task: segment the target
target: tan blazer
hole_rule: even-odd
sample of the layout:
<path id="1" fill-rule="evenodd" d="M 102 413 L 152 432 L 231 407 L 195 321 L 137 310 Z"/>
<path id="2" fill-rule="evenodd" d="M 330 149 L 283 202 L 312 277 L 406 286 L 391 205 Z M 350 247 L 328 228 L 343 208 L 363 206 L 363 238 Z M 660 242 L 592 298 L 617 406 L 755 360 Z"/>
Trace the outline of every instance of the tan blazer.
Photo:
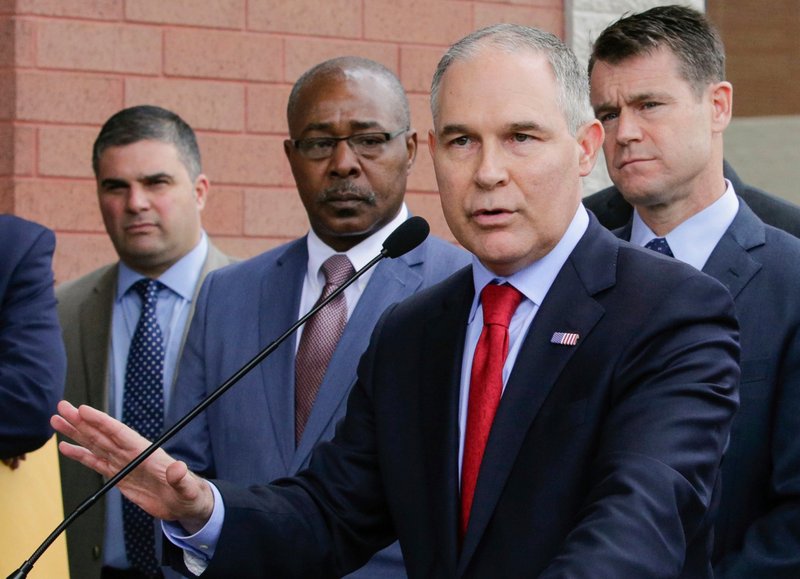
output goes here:
<path id="1" fill-rule="evenodd" d="M 67 354 L 67 374 L 64 398 L 76 405 L 87 404 L 107 411 L 109 374 L 108 363 L 113 299 L 117 281 L 118 267 L 116 262 L 100 268 L 78 279 L 60 285 L 56 290 L 59 317 Z M 103 556 L 102 550 L 105 516 L 105 501 L 101 500 L 71 525 L 67 532 L 67 541 L 71 578 L 99 579 Z M 99 489 L 103 482 L 101 476 L 72 461 L 60 457 L 63 502 L 65 514 L 69 514 L 84 500 Z M 237 261 L 218 250 L 213 244 L 209 243 L 209 251 L 192 301 L 189 322 L 193 316 L 197 296 L 203 281 L 209 272 Z M 181 352 L 190 324 L 186 323 L 181 344 Z"/>

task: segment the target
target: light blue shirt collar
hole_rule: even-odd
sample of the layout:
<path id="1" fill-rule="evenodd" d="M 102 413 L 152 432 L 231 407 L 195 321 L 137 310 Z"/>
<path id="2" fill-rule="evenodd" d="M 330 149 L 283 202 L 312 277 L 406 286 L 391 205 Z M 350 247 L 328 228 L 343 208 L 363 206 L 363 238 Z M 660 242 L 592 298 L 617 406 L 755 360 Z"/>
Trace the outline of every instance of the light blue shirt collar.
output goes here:
<path id="1" fill-rule="evenodd" d="M 665 236 L 675 258 L 701 270 L 716 246 L 736 216 L 739 206 L 739 202 L 731 183 L 726 178 L 726 192 L 713 203 L 680 224 Z M 644 222 L 636 209 L 633 215 L 631 234 L 631 242 L 642 247 L 657 236 Z"/>

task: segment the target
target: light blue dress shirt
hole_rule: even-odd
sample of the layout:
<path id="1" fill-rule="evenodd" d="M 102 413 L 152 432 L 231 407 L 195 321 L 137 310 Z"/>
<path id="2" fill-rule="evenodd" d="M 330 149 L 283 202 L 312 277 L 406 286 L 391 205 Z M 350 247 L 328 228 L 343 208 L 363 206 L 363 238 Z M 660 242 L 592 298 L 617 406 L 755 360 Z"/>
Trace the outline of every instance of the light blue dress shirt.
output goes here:
<path id="1" fill-rule="evenodd" d="M 712 204 L 690 217 L 664 236 L 675 258 L 701 270 L 738 212 L 739 202 L 731 183 L 726 180 L 726 192 Z M 637 245 L 643 246 L 657 236 L 644 222 L 636 210 L 634 211 L 630 241 Z"/>
<path id="2" fill-rule="evenodd" d="M 509 352 L 503 371 L 503 381 L 504 387 L 528 330 L 541 304 L 559 272 L 588 227 L 589 217 L 583 205 L 579 204 L 573 219 L 558 244 L 546 255 L 526 268 L 506 278 L 496 276 L 483 266 L 477 259 L 473 257 L 473 275 L 476 293 L 472 306 L 465 343 L 465 355 L 462 363 L 460 408 L 459 413 L 460 435 L 459 470 L 462 458 L 470 373 L 473 354 L 483 326 L 483 317 L 478 298 L 483 287 L 494 280 L 514 285 L 525 297 L 512 318 L 509 330 L 510 337 Z M 184 560 L 189 570 L 198 576 L 204 571 L 216 548 L 224 518 L 224 505 L 220 494 L 213 484 L 208 483 L 214 496 L 214 510 L 210 519 L 202 529 L 193 535 L 187 536 L 180 525 L 162 521 L 162 528 L 169 541 L 184 550 Z"/>
<path id="3" fill-rule="evenodd" d="M 164 339 L 165 349 L 164 378 L 164 401 L 166 409 L 169 402 L 183 336 L 188 322 L 192 301 L 208 251 L 208 239 L 204 232 L 200 242 L 187 254 L 161 275 L 158 279 L 165 287 L 159 290 L 156 314 Z M 130 345 L 142 308 L 141 298 L 131 287 L 144 277 L 120 262 L 118 273 L 118 279 L 112 314 L 111 345 L 109 353 L 109 388 L 108 410 L 117 419 L 121 420 L 127 358 Z M 106 520 L 104 540 L 104 564 L 116 568 L 129 569 L 124 543 L 121 495 L 115 487 L 106 496 Z"/>

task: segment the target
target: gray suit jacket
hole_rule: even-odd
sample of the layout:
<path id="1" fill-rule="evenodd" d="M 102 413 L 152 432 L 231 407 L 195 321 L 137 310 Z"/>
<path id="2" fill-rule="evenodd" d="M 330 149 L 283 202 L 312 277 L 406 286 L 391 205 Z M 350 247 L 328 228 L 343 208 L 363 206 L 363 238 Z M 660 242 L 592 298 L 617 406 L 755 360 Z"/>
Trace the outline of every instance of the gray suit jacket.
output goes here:
<path id="1" fill-rule="evenodd" d="M 62 284 L 57 288 L 58 312 L 67 354 L 67 374 L 64 398 L 75 405 L 86 404 L 102 409 L 108 408 L 109 352 L 113 298 L 117 280 L 118 264 L 104 266 L 78 279 Z M 67 543 L 71 578 L 99 579 L 103 556 L 102 550 L 105 516 L 105 501 L 101 501 L 72 524 L 67 533 Z M 102 477 L 77 463 L 60 456 L 62 492 L 65 515 L 98 490 L 103 482 Z M 209 242 L 209 251 L 195 292 L 190 319 L 193 314 L 202 280 L 211 271 L 236 261 L 222 253 Z M 188 324 L 184 331 L 184 342 L 188 331 Z"/>
<path id="2" fill-rule="evenodd" d="M 168 446 L 169 452 L 203 475 L 249 485 L 291 475 L 308 464 L 313 446 L 333 436 L 335 424 L 344 415 L 347 396 L 355 382 L 357 363 L 367 346 L 373 328 L 385 308 L 443 279 L 470 262 L 468 254 L 450 244 L 431 237 L 420 246 L 399 258 L 379 262 L 349 321 L 333 355 L 298 448 L 294 444 L 294 379 L 295 335 L 288 340 L 181 432 Z M 187 412 L 293 324 L 298 316 L 302 286 L 308 259 L 305 237 L 209 276 L 200 295 L 181 364 L 168 420 L 175 420 Z M 360 571 L 365 578 L 405 576 L 398 547 L 391 553 L 382 553 Z"/>
<path id="3" fill-rule="evenodd" d="M 800 400 L 800 240 L 762 222 L 740 198 L 740 208 L 734 220 L 708 259 L 702 271 L 723 282 L 733 296 L 740 327 L 741 361 L 740 409 L 734 421 L 730 443 L 722 467 L 722 491 L 719 513 L 715 528 L 714 562 L 715 578 L 800 578 Z M 630 239 L 629 224 L 617 232 L 623 239 Z"/>

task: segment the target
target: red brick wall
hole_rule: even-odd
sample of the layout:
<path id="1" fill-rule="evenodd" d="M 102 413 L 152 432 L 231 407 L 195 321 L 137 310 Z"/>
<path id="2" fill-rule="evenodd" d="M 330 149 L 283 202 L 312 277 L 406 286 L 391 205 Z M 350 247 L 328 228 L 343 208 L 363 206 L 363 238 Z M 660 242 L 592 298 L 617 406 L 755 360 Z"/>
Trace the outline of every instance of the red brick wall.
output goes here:
<path id="1" fill-rule="evenodd" d="M 432 70 L 447 45 L 474 29 L 504 20 L 538 26 L 564 37 L 563 0 L 0 0 L 0 210 L 32 219 L 55 229 L 58 239 L 55 266 L 58 283 L 78 276 L 117 258 L 104 231 L 97 207 L 89 151 L 101 124 L 119 108 L 151 102 L 177 111 L 198 131 L 205 171 L 213 185 L 203 220 L 206 229 L 221 249 L 245 258 L 305 233 L 307 225 L 282 148 L 285 130 L 285 104 L 291 85 L 305 69 L 329 57 L 353 53 L 378 60 L 397 73 L 410 95 L 413 124 L 423 145 L 409 183 L 408 204 L 414 212 L 428 218 L 436 235 L 450 237 L 440 211 L 430 159 L 424 142 L 431 123 L 427 95 Z"/>

